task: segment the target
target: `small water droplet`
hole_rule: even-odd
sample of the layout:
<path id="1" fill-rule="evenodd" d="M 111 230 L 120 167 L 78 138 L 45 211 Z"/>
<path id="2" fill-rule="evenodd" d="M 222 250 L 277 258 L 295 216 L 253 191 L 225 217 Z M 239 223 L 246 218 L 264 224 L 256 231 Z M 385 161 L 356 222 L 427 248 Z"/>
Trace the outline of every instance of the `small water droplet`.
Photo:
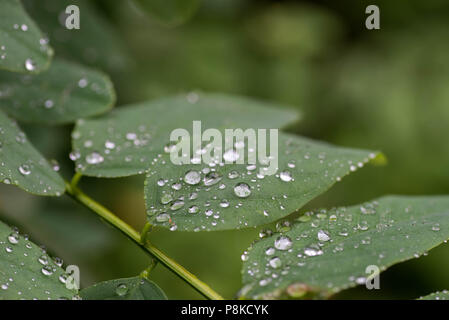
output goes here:
<path id="1" fill-rule="evenodd" d="M 30 71 L 34 71 L 36 69 L 36 65 L 34 61 L 31 59 L 26 59 L 25 64 L 25 66 L 26 70 Z"/>
<path id="2" fill-rule="evenodd" d="M 103 156 L 97 152 L 94 152 L 86 156 L 86 162 L 89 164 L 99 164 L 103 162 L 104 160 Z"/>
<path id="3" fill-rule="evenodd" d="M 115 291 L 118 296 L 125 296 L 128 292 L 128 287 L 124 284 L 119 284 L 116 288 L 116 290 Z"/>

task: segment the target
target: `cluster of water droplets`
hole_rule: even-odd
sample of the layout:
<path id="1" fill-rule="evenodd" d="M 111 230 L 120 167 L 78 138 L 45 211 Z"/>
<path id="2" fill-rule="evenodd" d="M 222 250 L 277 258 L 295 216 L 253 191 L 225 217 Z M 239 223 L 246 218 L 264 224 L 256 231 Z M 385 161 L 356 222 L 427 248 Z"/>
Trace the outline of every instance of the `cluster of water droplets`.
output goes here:
<path id="1" fill-rule="evenodd" d="M 1 265 L 5 267 L 0 274 L 0 294 L 5 296 L 14 297 L 21 299 L 48 299 L 67 299 L 73 297 L 60 296 L 60 292 L 65 292 L 70 295 L 70 292 L 64 288 L 69 275 L 62 270 L 63 263 L 62 259 L 55 257 L 50 257 L 44 247 L 39 248 L 30 241 L 28 236 L 19 234 L 19 230 L 16 228 L 10 229 L 4 225 L 0 227 L 0 246 Z M 54 293 L 55 284 L 59 284 L 60 288 Z M 73 298 L 78 299 L 77 294 Z"/>
<path id="2" fill-rule="evenodd" d="M 298 279 L 326 290 L 330 290 L 336 287 L 343 289 L 355 284 L 365 284 L 366 278 L 365 269 L 367 265 L 373 264 L 384 270 L 391 259 L 401 260 L 405 258 L 418 257 L 427 253 L 417 253 L 407 246 L 407 241 L 413 238 L 414 233 L 409 231 L 404 234 L 403 225 L 415 227 L 424 226 L 428 231 L 439 232 L 441 226 L 437 223 L 431 223 L 425 220 L 417 220 L 413 213 L 413 207 L 409 206 L 396 208 L 397 214 L 402 215 L 403 224 L 397 224 L 391 208 L 387 206 L 380 208 L 379 201 L 371 201 L 355 207 L 348 208 L 344 207 L 327 210 L 319 210 L 303 214 L 292 224 L 287 221 L 276 224 L 276 232 L 265 230 L 260 231 L 260 240 L 256 242 L 242 255 L 242 259 L 245 263 L 246 276 L 250 280 L 246 290 L 253 290 L 257 284 L 259 288 L 268 286 L 272 289 L 269 293 L 285 294 L 285 292 L 276 291 L 275 288 L 286 287 L 291 283 L 298 284 Z M 371 260 L 360 266 L 359 273 L 351 274 L 346 278 L 323 284 L 316 275 L 319 269 L 325 268 L 328 273 L 335 273 L 337 279 L 339 274 L 345 274 L 345 266 L 348 262 L 349 257 L 357 256 L 360 252 L 364 257 L 369 256 Z M 383 241 L 390 241 L 398 248 L 386 250 Z M 325 260 L 316 259 L 321 256 L 326 256 Z M 330 265 L 328 261 L 337 261 Z M 346 251 L 349 256 L 342 255 Z M 378 241 L 382 241 L 380 247 Z"/>
<path id="3" fill-rule="evenodd" d="M 21 131 L 16 122 L 6 117 L 0 118 L 0 181 L 6 184 L 11 184 L 21 186 L 27 190 L 42 194 L 48 194 L 53 192 L 53 180 L 50 179 L 42 173 L 52 169 L 59 169 L 59 165 L 54 161 L 50 164 L 39 154 L 33 151 L 29 145 L 25 133 Z M 16 158 L 10 155 L 18 153 L 19 148 L 26 159 L 21 162 L 17 162 Z M 54 192 L 57 195 L 61 194 L 58 192 Z"/>

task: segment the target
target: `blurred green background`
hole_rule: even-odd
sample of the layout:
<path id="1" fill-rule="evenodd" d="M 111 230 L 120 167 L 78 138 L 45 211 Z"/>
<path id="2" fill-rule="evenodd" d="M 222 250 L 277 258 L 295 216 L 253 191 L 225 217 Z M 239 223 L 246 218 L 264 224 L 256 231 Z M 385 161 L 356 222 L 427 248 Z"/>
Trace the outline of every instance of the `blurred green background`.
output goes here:
<path id="1" fill-rule="evenodd" d="M 56 54 L 103 70 L 112 76 L 118 96 L 118 106 L 181 92 L 196 90 L 246 95 L 293 106 L 303 113 L 303 120 L 289 131 L 340 145 L 382 150 L 390 160 L 387 167 L 368 167 L 347 178 L 327 193 L 310 203 L 307 207 L 326 207 L 355 204 L 386 194 L 449 194 L 449 4 L 444 0 L 373 1 L 345 0 L 297 1 L 203 0 L 194 16 L 182 25 L 166 27 L 131 0 L 113 1 L 26 0 L 27 9 L 50 38 Z M 1 185 L 0 190 L 0 218 L 19 227 L 67 263 L 80 266 L 82 287 L 98 281 L 135 275 L 145 268 L 149 258 L 120 234 L 66 197 L 53 199 L 31 196 L 15 188 Z M 236 232 L 186 233 L 157 230 L 150 236 L 154 243 L 227 298 L 232 298 L 240 287 L 240 255 L 257 235 L 258 229 Z M 442 245 L 425 256 L 391 268 L 381 276 L 381 290 L 351 289 L 335 297 L 349 299 L 362 298 L 412 298 L 449 287 L 449 247 Z M 136 228 L 141 228 L 145 220 L 142 177 L 112 180 L 84 178 L 80 186 Z M 71 127 L 24 126 L 30 138 L 47 157 L 57 159 L 67 179 L 73 171 L 73 165 L 69 159 Z M 158 265 L 152 276 L 172 300 L 202 297 L 163 267 Z M 59 12 L 69 3 L 79 4 L 81 11 L 81 31 L 66 31 L 58 20 Z M 365 29 L 365 7 L 370 4 L 378 4 L 381 14 L 381 30 Z"/>

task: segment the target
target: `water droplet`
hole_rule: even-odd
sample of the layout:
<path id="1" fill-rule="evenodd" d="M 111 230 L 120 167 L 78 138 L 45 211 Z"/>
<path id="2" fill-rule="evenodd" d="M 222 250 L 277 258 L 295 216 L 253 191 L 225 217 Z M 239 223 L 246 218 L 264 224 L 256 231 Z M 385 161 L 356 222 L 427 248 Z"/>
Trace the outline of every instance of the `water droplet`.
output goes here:
<path id="1" fill-rule="evenodd" d="M 18 244 L 19 240 L 19 235 L 15 232 L 11 233 L 8 237 L 8 241 L 12 244 Z"/>
<path id="2" fill-rule="evenodd" d="M 305 248 L 304 253 L 305 255 L 313 257 L 314 256 L 318 256 L 323 254 L 323 253 L 320 249 L 310 248 Z"/>
<path id="3" fill-rule="evenodd" d="M 47 265 L 45 266 L 41 269 L 41 271 L 45 276 L 49 276 L 53 274 L 54 271 L 53 270 L 50 266 Z"/>
<path id="4" fill-rule="evenodd" d="M 287 250 L 291 248 L 293 244 L 291 239 L 287 236 L 281 236 L 277 238 L 274 243 L 274 247 L 279 250 L 283 250 L 281 251 Z"/>
<path id="5" fill-rule="evenodd" d="M 116 288 L 116 290 L 115 291 L 118 296 L 125 296 L 128 292 L 128 287 L 124 284 L 119 284 Z"/>
<path id="6" fill-rule="evenodd" d="M 26 164 L 24 164 L 20 166 L 18 170 L 19 170 L 19 172 L 23 175 L 29 175 L 31 172 L 30 166 Z"/>
<path id="7" fill-rule="evenodd" d="M 114 149 L 115 147 L 115 143 L 108 140 L 108 141 L 105 142 L 105 147 L 108 149 Z"/>
<path id="8" fill-rule="evenodd" d="M 250 196 L 251 192 L 249 185 L 248 185 L 245 183 L 239 183 L 234 187 L 234 191 L 235 195 L 241 198 L 246 198 Z"/>
<path id="9" fill-rule="evenodd" d="M 199 210 L 198 206 L 194 205 L 194 206 L 189 207 L 188 212 L 191 213 L 197 213 Z"/>
<path id="10" fill-rule="evenodd" d="M 174 211 L 178 210 L 184 206 L 184 201 L 180 200 L 176 200 L 171 206 L 170 208 L 173 212 Z"/>
<path id="11" fill-rule="evenodd" d="M 275 252 L 275 248 L 271 247 L 270 247 L 266 249 L 265 252 L 266 255 L 269 256 L 273 255 Z"/>
<path id="12" fill-rule="evenodd" d="M 432 231 L 440 231 L 440 225 L 437 223 L 432 226 Z"/>
<path id="13" fill-rule="evenodd" d="M 83 78 L 78 81 L 78 86 L 81 88 L 85 88 L 88 84 L 88 80 L 85 78 Z"/>
<path id="14" fill-rule="evenodd" d="M 94 152 L 86 156 L 86 162 L 89 164 L 99 164 L 103 162 L 104 160 L 103 156 L 97 152 Z"/>
<path id="15" fill-rule="evenodd" d="M 229 207 L 230 204 L 229 201 L 224 199 L 224 201 L 223 199 L 220 203 L 220 207 L 225 208 Z"/>
<path id="16" fill-rule="evenodd" d="M 279 257 L 274 257 L 269 260 L 269 265 L 273 268 L 280 268 L 282 266 L 282 262 Z"/>
<path id="17" fill-rule="evenodd" d="M 51 100 L 46 100 L 44 103 L 44 107 L 48 109 L 50 109 L 54 106 L 54 102 Z"/>
<path id="18" fill-rule="evenodd" d="M 232 171 L 228 173 L 229 180 L 230 179 L 235 179 L 239 177 L 239 173 L 236 171 Z"/>
<path id="19" fill-rule="evenodd" d="M 48 257 L 46 255 L 42 255 L 38 258 L 38 262 L 43 265 L 47 265 L 48 263 Z"/>
<path id="20" fill-rule="evenodd" d="M 280 179 L 285 182 L 289 182 L 293 180 L 291 173 L 288 171 L 284 171 L 280 173 Z"/>
<path id="21" fill-rule="evenodd" d="M 330 240 L 330 238 L 329 233 L 323 230 L 319 230 L 317 234 L 318 240 L 321 241 L 325 242 Z"/>
<path id="22" fill-rule="evenodd" d="M 34 71 L 36 69 L 36 65 L 34 61 L 31 59 L 26 59 L 25 64 L 25 66 L 26 70 L 30 71 Z"/>
<path id="23" fill-rule="evenodd" d="M 184 180 L 187 184 L 191 185 L 195 185 L 199 183 L 201 180 L 201 174 L 197 171 L 193 170 L 189 170 L 185 175 Z"/>
<path id="24" fill-rule="evenodd" d="M 210 186 L 214 185 L 219 182 L 222 178 L 222 176 L 216 172 L 210 172 L 204 177 L 203 181 L 206 186 Z"/>
<path id="25" fill-rule="evenodd" d="M 157 216 L 156 217 L 156 221 L 160 223 L 166 222 L 170 220 L 170 215 L 166 213 L 162 213 Z"/>

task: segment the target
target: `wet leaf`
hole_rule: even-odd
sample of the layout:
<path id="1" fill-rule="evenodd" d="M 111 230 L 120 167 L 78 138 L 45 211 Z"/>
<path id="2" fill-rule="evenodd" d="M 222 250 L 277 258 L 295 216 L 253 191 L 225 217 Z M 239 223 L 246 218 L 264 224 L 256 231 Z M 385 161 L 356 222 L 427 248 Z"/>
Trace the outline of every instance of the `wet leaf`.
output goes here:
<path id="1" fill-rule="evenodd" d="M 270 223 L 288 215 L 300 208 L 312 199 L 323 193 L 345 176 L 376 158 L 376 154 L 369 151 L 341 148 L 294 135 L 279 133 L 278 172 L 264 170 L 275 165 L 258 161 L 256 165 L 247 165 L 249 157 L 242 155 L 238 157 L 244 159 L 246 164 L 226 163 L 225 160 L 237 156 L 238 149 L 223 150 L 222 155 L 218 154 L 212 166 L 208 163 L 184 165 L 174 165 L 166 155 L 153 163 L 148 172 L 145 184 L 145 191 L 148 219 L 153 224 L 180 231 L 211 231 L 247 228 Z M 263 154 L 271 154 L 264 149 Z M 242 148 L 252 149 L 247 145 Z"/>
<path id="2" fill-rule="evenodd" d="M 160 23 L 169 26 L 173 27 L 179 25 L 183 23 L 192 17 L 197 10 L 200 4 L 201 0 L 137 0 L 137 2 L 147 13 L 151 17 Z"/>
<path id="3" fill-rule="evenodd" d="M 44 251 L 25 237 L 19 234 L 17 230 L 11 228 L 0 222 L 0 300 L 37 299 L 41 300 L 54 299 L 72 299 L 77 293 L 77 289 L 68 289 L 69 285 L 65 283 L 75 285 L 62 268 L 62 261 L 58 258 L 53 259 Z"/>
<path id="4" fill-rule="evenodd" d="M 133 278 L 117 279 L 111 280 L 99 283 L 80 291 L 81 299 L 90 300 L 166 300 L 167 298 L 164 292 L 153 282 L 140 277 L 131 277 Z"/>
<path id="5" fill-rule="evenodd" d="M 72 135 L 74 151 L 71 158 L 76 160 L 76 170 L 86 176 L 105 177 L 117 177 L 142 174 L 150 167 L 154 159 L 164 152 L 164 148 L 170 141 L 170 134 L 174 129 L 183 128 L 191 131 L 194 119 L 202 121 L 202 130 L 209 128 L 277 128 L 296 121 L 298 117 L 296 112 L 284 109 L 275 108 L 269 104 L 245 98 L 214 94 L 200 94 L 192 93 L 185 96 L 177 96 L 151 101 L 116 109 L 100 118 L 78 121 Z"/>
<path id="6" fill-rule="evenodd" d="M 448 290 L 444 290 L 442 291 L 436 292 L 419 298 L 419 300 L 449 300 L 449 292 Z"/>
<path id="7" fill-rule="evenodd" d="M 34 194 L 51 196 L 60 195 L 64 192 L 65 188 L 64 182 L 57 172 L 54 171 L 50 165 L 36 149 L 31 144 L 24 133 L 20 129 L 14 120 L 7 117 L 4 113 L 0 111 L 0 181 L 6 184 L 16 185 L 26 191 Z"/>
<path id="8" fill-rule="evenodd" d="M 34 22 L 28 16 L 19 0 L 0 0 L 0 69 L 4 69 L 10 71 L 25 73 L 38 73 L 48 68 L 53 54 L 53 51 L 48 44 L 48 40 L 44 37 Z"/>
<path id="9" fill-rule="evenodd" d="M 49 124 L 60 124 L 72 122 L 80 118 L 92 116 L 105 112 L 111 108 L 115 101 L 115 95 L 112 83 L 107 76 L 102 73 L 71 63 L 55 59 L 48 71 L 37 75 L 22 75 L 4 72 L 0 73 L 0 107 L 15 118 L 22 121 Z"/>
<path id="10" fill-rule="evenodd" d="M 258 240 L 244 255 L 243 274 L 243 288 L 239 295 L 244 298 L 282 298 L 327 297 L 342 290 L 358 285 L 373 284 L 373 276 L 393 265 L 420 256 L 449 238 L 449 197 L 423 197 L 389 196 L 363 204 L 329 210 L 321 210 L 301 216 L 287 231 Z"/>

